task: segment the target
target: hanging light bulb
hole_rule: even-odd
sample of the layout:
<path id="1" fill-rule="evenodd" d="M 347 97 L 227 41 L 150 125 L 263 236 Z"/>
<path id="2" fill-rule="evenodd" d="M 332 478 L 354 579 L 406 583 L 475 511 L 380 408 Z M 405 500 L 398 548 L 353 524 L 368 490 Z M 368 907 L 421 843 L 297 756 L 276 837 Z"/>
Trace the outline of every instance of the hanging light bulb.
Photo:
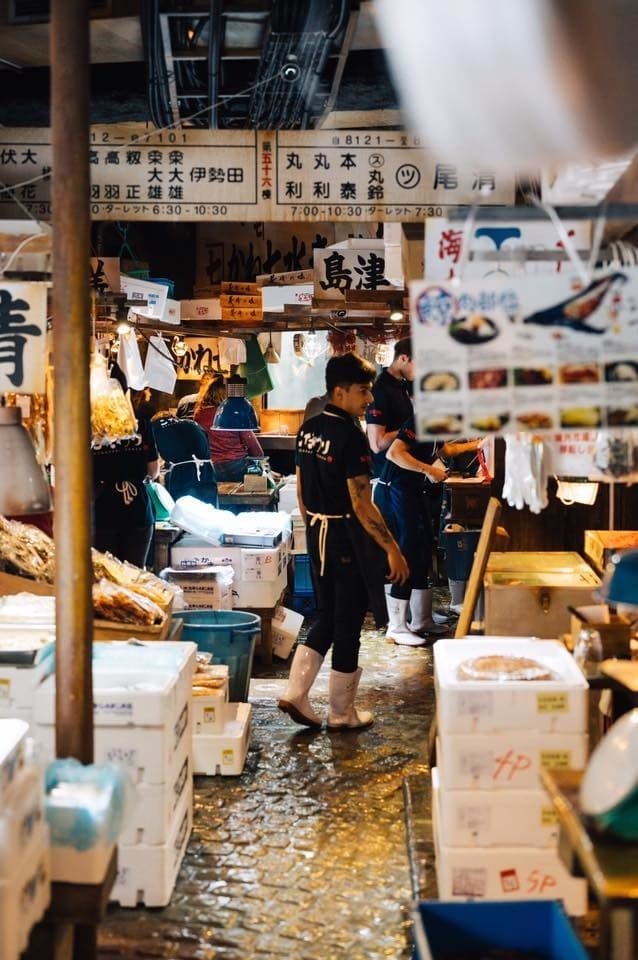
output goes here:
<path id="1" fill-rule="evenodd" d="M 267 364 L 278 364 L 280 361 L 280 357 L 272 343 L 272 333 L 270 330 L 269 335 L 269 341 L 268 345 L 264 354 L 264 358 Z"/>
<path id="2" fill-rule="evenodd" d="M 219 406 L 215 414 L 213 425 L 213 430 L 248 430 L 257 431 L 261 428 L 254 408 L 246 396 L 247 379 L 240 376 L 236 371 L 236 367 L 231 367 L 232 372 L 230 377 L 225 381 L 227 394 L 226 398 Z"/>
<path id="3" fill-rule="evenodd" d="M 382 366 L 388 366 L 392 360 L 392 346 L 388 343 L 379 343 L 376 348 L 374 358 L 376 363 Z"/>
<path id="4" fill-rule="evenodd" d="M 403 310 L 397 308 L 392 310 L 389 316 L 390 321 L 398 323 L 402 322 L 404 319 L 404 314 Z"/>
<path id="5" fill-rule="evenodd" d="M 185 340 L 181 336 L 176 335 L 173 339 L 171 345 L 171 349 L 174 355 L 179 359 L 185 356 L 187 350 L 187 346 Z"/>
<path id="6" fill-rule="evenodd" d="M 116 331 L 118 335 L 123 336 L 129 333 L 132 329 L 131 324 L 127 321 L 120 321 L 117 326 Z"/>
<path id="7" fill-rule="evenodd" d="M 310 330 L 306 336 L 303 350 L 308 361 L 312 363 L 323 351 L 323 346 L 318 334 L 314 330 Z"/>

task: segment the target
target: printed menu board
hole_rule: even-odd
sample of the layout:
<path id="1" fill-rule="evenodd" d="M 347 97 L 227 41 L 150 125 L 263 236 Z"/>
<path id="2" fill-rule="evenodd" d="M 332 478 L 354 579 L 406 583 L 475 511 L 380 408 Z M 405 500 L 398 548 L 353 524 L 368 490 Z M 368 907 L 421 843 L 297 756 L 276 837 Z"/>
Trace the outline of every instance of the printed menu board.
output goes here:
<path id="1" fill-rule="evenodd" d="M 599 272 L 588 285 L 567 275 L 518 277 L 493 275 L 482 280 L 441 283 L 418 282 L 411 284 L 411 322 L 417 373 L 414 394 L 418 433 L 422 439 L 529 431 L 538 433 L 638 426 L 638 270 L 632 269 Z"/>

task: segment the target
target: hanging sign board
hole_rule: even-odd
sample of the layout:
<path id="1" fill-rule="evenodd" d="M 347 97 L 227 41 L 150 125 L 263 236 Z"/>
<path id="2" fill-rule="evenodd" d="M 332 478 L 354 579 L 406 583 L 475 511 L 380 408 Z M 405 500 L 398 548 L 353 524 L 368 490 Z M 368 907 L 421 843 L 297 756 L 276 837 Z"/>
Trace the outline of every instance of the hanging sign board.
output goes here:
<path id="1" fill-rule="evenodd" d="M 45 393 L 45 376 L 47 356 L 46 331 L 47 283 L 20 283 L 0 282 L 0 394 L 8 392 L 30 393 Z"/>
<path id="2" fill-rule="evenodd" d="M 115 293 L 120 293 L 120 261 L 119 257 L 95 257 L 90 259 L 90 281 L 91 289 L 96 291 L 98 295 L 104 294 L 108 292 Z"/>
<path id="3" fill-rule="evenodd" d="M 564 248 L 553 225 L 548 219 L 547 222 L 522 222 L 475 223 L 468 238 L 470 251 L 480 254 L 484 252 L 495 255 L 496 260 L 467 259 L 463 271 L 463 279 L 485 278 L 496 273 L 509 276 L 518 276 L 534 274 L 560 274 L 571 269 L 564 261 L 526 260 L 525 255 L 526 250 L 541 251 L 559 251 Z M 424 275 L 429 281 L 447 280 L 457 276 L 463 241 L 464 225 L 458 222 L 453 223 L 443 218 L 432 218 L 427 221 L 425 232 L 425 252 Z M 588 250 L 590 246 L 591 226 L 588 221 L 564 221 L 564 226 L 576 250 Z M 520 259 L 509 259 L 509 254 L 520 251 Z M 505 255 L 502 260 L 497 259 L 500 251 Z"/>
<path id="4" fill-rule="evenodd" d="M 568 432 L 607 427 L 618 429 L 638 426 L 638 270 L 602 271 L 586 286 L 566 274 L 541 277 L 506 278 L 496 275 L 477 281 L 430 284 L 420 282 L 411 284 L 411 320 L 417 367 L 414 399 L 420 437 L 463 436 L 528 430 L 534 432 Z"/>
<path id="5" fill-rule="evenodd" d="M 421 221 L 428 216 L 443 216 L 446 206 L 470 203 L 505 204 L 514 202 L 514 178 L 487 169 L 463 168 L 421 147 L 417 138 L 400 131 L 289 131 L 175 130 L 156 132 L 140 125 L 92 127 L 90 136 L 91 214 L 95 220 L 308 221 Z M 1 128 L 0 133 L 0 181 L 15 191 L 15 199 L 7 192 L 0 193 L 0 216 L 21 216 L 20 205 L 36 217 L 49 220 L 51 213 L 50 181 L 52 162 L 51 131 L 47 128 Z"/>
<path id="6" fill-rule="evenodd" d="M 315 298 L 344 300 L 350 290 L 369 291 L 371 295 L 378 290 L 390 291 L 396 288 L 386 276 L 386 247 L 383 240 L 357 240 L 353 239 L 314 251 L 314 288 Z M 402 281 L 399 290 L 403 289 Z"/>

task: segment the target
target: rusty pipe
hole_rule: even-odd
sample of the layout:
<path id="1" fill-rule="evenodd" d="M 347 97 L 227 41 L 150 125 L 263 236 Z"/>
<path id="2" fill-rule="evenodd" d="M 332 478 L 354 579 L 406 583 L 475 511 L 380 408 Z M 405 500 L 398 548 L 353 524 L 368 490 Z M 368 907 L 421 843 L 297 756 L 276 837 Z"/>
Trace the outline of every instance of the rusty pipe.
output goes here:
<path id="1" fill-rule="evenodd" d="M 91 595 L 92 573 L 90 552 L 91 508 L 90 412 L 89 401 L 89 280 L 88 261 L 90 245 L 89 173 L 89 0 L 52 0 L 51 11 L 50 59 L 51 69 L 53 277 L 54 443 L 55 483 L 54 531 L 56 547 L 56 754 L 89 763 L 93 760 L 92 680 L 91 667 L 93 620 Z"/>

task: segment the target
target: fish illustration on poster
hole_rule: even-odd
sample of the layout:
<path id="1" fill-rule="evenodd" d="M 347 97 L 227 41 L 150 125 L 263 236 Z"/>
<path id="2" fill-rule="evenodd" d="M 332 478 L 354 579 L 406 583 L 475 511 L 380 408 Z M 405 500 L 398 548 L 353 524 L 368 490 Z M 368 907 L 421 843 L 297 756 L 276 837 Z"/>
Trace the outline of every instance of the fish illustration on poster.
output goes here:
<path id="1" fill-rule="evenodd" d="M 416 362 L 415 405 L 419 435 L 423 438 L 459 437 L 525 431 L 541 432 L 638 427 L 638 269 L 598 272 L 587 285 L 567 274 L 513 278 L 495 275 L 479 280 L 411 284 L 411 323 Z"/>

